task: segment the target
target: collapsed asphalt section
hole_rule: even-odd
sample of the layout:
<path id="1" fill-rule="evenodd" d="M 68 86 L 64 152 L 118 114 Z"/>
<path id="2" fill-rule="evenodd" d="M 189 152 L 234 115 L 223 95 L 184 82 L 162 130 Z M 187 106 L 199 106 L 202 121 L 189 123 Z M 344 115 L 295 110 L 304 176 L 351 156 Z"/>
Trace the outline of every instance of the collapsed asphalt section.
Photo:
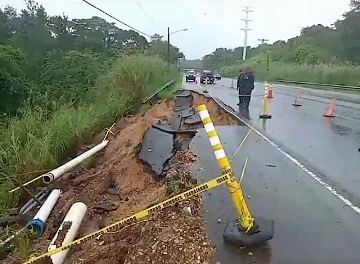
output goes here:
<path id="1" fill-rule="evenodd" d="M 71 205 L 76 202 L 83 202 L 88 208 L 75 239 L 90 236 L 91 238 L 73 246 L 69 252 L 65 263 L 151 263 L 209 263 L 214 252 L 214 248 L 206 233 L 206 225 L 202 211 L 202 198 L 193 197 L 162 210 L 139 222 L 92 238 L 93 233 L 128 216 L 157 204 L 162 201 L 193 188 L 197 183 L 189 169 L 198 157 L 188 149 L 188 144 L 197 131 L 190 128 L 184 123 L 187 118 L 192 118 L 195 114 L 193 107 L 194 99 L 190 92 L 182 92 L 174 99 L 155 103 L 146 113 L 122 118 L 114 125 L 107 147 L 85 163 L 66 174 L 49 187 L 64 190 L 47 221 L 46 229 L 43 235 L 34 239 L 31 248 L 32 255 L 38 256 L 47 251 L 49 245 Z M 151 170 L 151 166 L 144 160 L 140 161 L 138 157 L 142 150 L 146 150 L 149 157 L 161 151 L 156 152 L 153 144 L 160 141 L 146 142 L 147 139 L 152 137 L 154 133 L 162 133 L 160 138 L 167 138 L 166 145 L 167 152 L 160 157 L 153 156 L 151 160 L 157 160 L 158 174 Z M 4 259 L 6 263 L 22 263 L 27 257 L 21 257 L 18 251 Z M 94 144 L 104 138 L 105 132 L 93 137 Z M 51 263 L 51 259 L 47 257 L 42 261 L 35 263 Z M 80 150 L 79 155 L 93 145 L 89 145 Z M 36 210 L 32 210 L 26 217 L 32 218 Z M 163 139 L 160 144 L 165 144 Z"/>
<path id="2" fill-rule="evenodd" d="M 188 143 L 186 140 L 179 140 L 179 135 L 184 135 L 188 134 L 188 138 L 192 138 L 196 134 L 196 130 L 186 128 L 183 124 L 201 124 L 201 120 L 193 106 L 193 97 L 190 91 L 181 90 L 175 97 L 175 108 L 173 117 L 169 120 L 158 121 L 158 123 L 149 128 L 144 137 L 141 148 L 138 155 L 139 158 L 152 173 L 159 179 L 163 178 L 166 174 L 170 167 L 169 164 L 170 161 L 178 150 L 184 149 L 183 144 L 186 144 L 185 149 L 187 149 Z M 186 141 L 183 143 L 180 141 Z"/>
<path id="3" fill-rule="evenodd" d="M 47 250 L 48 246 L 66 213 L 72 204 L 79 201 L 87 205 L 88 210 L 81 225 L 77 238 L 86 236 L 134 213 L 159 203 L 167 198 L 193 188 L 197 182 L 189 169 L 196 159 L 196 155 L 188 150 L 188 145 L 198 128 L 202 128 L 202 122 L 195 112 L 193 105 L 207 104 L 215 125 L 238 124 L 237 120 L 227 114 L 210 98 L 193 93 L 182 91 L 176 97 L 175 101 L 163 101 L 156 104 L 144 114 L 122 118 L 116 124 L 110 138 L 110 144 L 87 164 L 86 168 L 76 168 L 50 187 L 64 190 L 49 219 L 44 235 L 35 240 L 32 251 L 35 255 L 39 255 Z M 206 226 L 202 211 L 202 199 L 197 196 L 155 213 L 149 218 L 130 226 L 87 240 L 71 248 L 66 263 L 130 263 L 149 263 L 150 259 L 154 263 L 209 263 L 214 249 L 206 234 Z M 5 263 L 19 263 L 19 256 L 16 252 Z M 144 159 L 140 161 L 138 157 L 141 153 L 157 163 L 152 164 Z M 162 154 L 160 149 L 156 149 L 159 144 L 168 151 Z M 105 136 L 100 134 L 93 139 L 95 143 Z M 210 172 L 209 177 L 213 178 L 218 175 Z M 48 257 L 44 263 L 50 263 Z M 89 147 L 87 145 L 80 153 Z M 158 169 L 156 173 L 152 168 Z"/>

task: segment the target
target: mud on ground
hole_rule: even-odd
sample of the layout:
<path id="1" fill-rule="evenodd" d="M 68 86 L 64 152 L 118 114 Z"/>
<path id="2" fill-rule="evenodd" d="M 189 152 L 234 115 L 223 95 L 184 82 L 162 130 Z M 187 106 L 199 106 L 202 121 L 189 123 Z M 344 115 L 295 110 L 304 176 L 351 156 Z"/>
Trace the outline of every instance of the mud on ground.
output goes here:
<path id="1" fill-rule="evenodd" d="M 62 189 L 63 193 L 47 222 L 46 233 L 34 242 L 33 254 L 38 255 L 47 251 L 48 246 L 69 209 L 74 202 L 80 201 L 85 203 L 88 208 L 77 237 L 81 237 L 168 198 L 167 182 L 174 179 L 180 179 L 180 184 L 176 194 L 192 187 L 191 182 L 190 166 L 196 160 L 196 155 L 188 151 L 178 151 L 164 181 L 156 181 L 137 157 L 145 131 L 160 120 L 165 121 L 170 119 L 173 114 L 175 106 L 174 101 L 165 101 L 154 106 L 144 114 L 131 117 L 125 117 L 118 121 L 113 130 L 114 134 L 110 139 L 108 146 L 93 159 L 91 169 L 79 169 L 65 176 L 53 187 Z M 171 263 L 209 263 L 215 250 L 208 238 L 206 232 L 206 224 L 201 211 L 202 207 L 202 197 L 196 197 L 159 212 L 144 221 L 84 243 L 71 249 L 64 263 Z M 221 109 L 212 99 L 193 93 L 193 105 L 206 104 L 215 125 L 235 125 L 238 121 Z M 20 263 L 15 253 L 3 263 Z M 95 138 L 97 143 L 104 137 L 104 132 Z M 184 210 L 185 205 L 192 209 L 190 214 Z M 82 152 L 92 147 L 88 145 Z M 201 122 L 196 128 L 202 127 Z"/>
<path id="2" fill-rule="evenodd" d="M 203 104 L 205 104 L 212 120 L 213 124 L 216 126 L 220 126 L 239 125 L 239 120 L 225 111 L 211 98 L 195 92 L 192 93 L 193 99 L 193 105 L 196 106 Z M 198 129 L 203 127 L 202 123 L 196 124 L 184 124 L 183 122 L 182 127 L 184 129 Z"/>

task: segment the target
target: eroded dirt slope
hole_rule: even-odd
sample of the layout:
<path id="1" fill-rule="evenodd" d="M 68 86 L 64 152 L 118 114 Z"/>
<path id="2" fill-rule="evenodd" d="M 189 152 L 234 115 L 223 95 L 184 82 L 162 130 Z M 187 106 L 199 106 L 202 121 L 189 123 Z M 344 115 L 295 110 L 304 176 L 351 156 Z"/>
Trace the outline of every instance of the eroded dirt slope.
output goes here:
<path id="1" fill-rule="evenodd" d="M 66 175 L 52 187 L 62 189 L 63 193 L 47 222 L 46 233 L 35 241 L 33 250 L 34 256 L 46 251 L 49 244 L 70 207 L 75 202 L 82 201 L 89 207 L 81 226 L 78 237 L 83 236 L 166 199 L 171 195 L 184 191 L 194 186 L 190 182 L 194 183 L 190 171 L 191 164 L 196 160 L 196 155 L 187 150 L 178 151 L 173 158 L 165 178 L 159 181 L 154 177 L 137 157 L 144 135 L 151 125 L 169 121 L 174 114 L 175 105 L 174 101 L 166 101 L 157 104 L 144 114 L 131 117 L 125 117 L 118 121 L 112 130 L 114 134 L 110 136 L 110 143 L 104 150 L 96 155 L 91 162 L 92 166 L 88 169 L 80 168 Z M 206 232 L 206 224 L 202 214 L 202 197 L 195 197 L 188 201 L 182 202 L 155 214 L 144 221 L 92 240 L 71 249 L 64 263 L 197 263 L 204 264 L 209 263 L 215 250 L 208 238 Z M 236 125 L 238 121 L 223 111 L 212 99 L 193 93 L 192 105 L 206 104 L 215 125 Z M 169 195 L 168 184 L 172 181 L 179 181 L 178 189 Z M 15 251 L 4 263 L 19 263 L 18 255 Z M 203 124 L 199 123 L 189 125 L 182 124 L 181 128 L 201 128 Z M 189 135 L 184 134 L 175 136 L 178 141 L 189 140 Z M 94 145 L 102 140 L 104 132 L 95 138 Z M 183 207 L 191 207 L 191 213 L 187 212 Z M 81 152 L 85 151 L 93 146 L 85 147 Z M 50 263 L 48 259 L 45 263 Z"/>

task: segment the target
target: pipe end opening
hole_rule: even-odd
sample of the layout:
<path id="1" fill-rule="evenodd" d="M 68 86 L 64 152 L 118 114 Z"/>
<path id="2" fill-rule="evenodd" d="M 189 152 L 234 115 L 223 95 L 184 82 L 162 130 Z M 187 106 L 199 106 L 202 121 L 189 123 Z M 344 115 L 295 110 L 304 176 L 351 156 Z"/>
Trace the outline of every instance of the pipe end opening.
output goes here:
<path id="1" fill-rule="evenodd" d="M 38 236 L 42 235 L 44 233 L 45 229 L 45 223 L 39 219 L 34 219 L 30 220 L 27 226 L 28 229 L 32 231 L 32 232 Z"/>
<path id="2" fill-rule="evenodd" d="M 47 174 L 43 176 L 43 182 L 48 184 L 52 182 L 54 177 L 53 176 L 52 174 Z"/>

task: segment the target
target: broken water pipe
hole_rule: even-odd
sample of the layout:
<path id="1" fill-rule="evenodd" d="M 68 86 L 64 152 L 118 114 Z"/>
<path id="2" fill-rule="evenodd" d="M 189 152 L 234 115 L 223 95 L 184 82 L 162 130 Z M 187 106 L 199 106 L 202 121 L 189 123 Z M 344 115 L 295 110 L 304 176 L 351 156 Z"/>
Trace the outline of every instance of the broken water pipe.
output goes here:
<path id="1" fill-rule="evenodd" d="M 54 189 L 50 194 L 46 200 L 32 220 L 29 221 L 28 226 L 28 227 L 33 229 L 34 230 L 40 235 L 42 235 L 45 229 L 45 223 L 56 203 L 61 194 L 61 190 L 58 189 Z"/>
<path id="2" fill-rule="evenodd" d="M 18 190 L 22 187 L 26 186 L 42 178 L 45 183 L 50 183 L 55 179 L 61 176 L 61 175 L 77 165 L 87 158 L 94 154 L 103 148 L 108 144 L 109 140 L 107 140 L 108 135 L 110 134 L 114 135 L 114 133 L 110 130 L 115 126 L 114 122 L 110 128 L 105 128 L 107 132 L 106 133 L 104 138 L 102 142 L 96 146 L 86 152 L 82 154 L 78 157 L 63 165 L 58 168 L 46 173 L 39 176 L 21 185 L 23 186 L 19 186 L 9 191 L 9 193 L 11 193 Z M 78 162 L 80 158 L 81 162 Z M 84 156 L 88 156 L 86 157 L 84 159 Z M 66 171 L 63 170 L 66 169 Z M 76 163 L 75 165 L 73 164 Z"/>
<path id="3" fill-rule="evenodd" d="M 62 176 L 62 175 L 81 163 L 85 160 L 101 150 L 106 147 L 109 141 L 110 140 L 104 140 L 99 144 L 75 158 L 59 167 L 47 173 L 42 176 L 44 182 L 48 184 L 52 182 Z"/>
<path id="4" fill-rule="evenodd" d="M 53 250 L 61 246 L 72 242 L 75 238 L 77 234 L 78 230 L 85 215 L 87 207 L 84 203 L 80 202 L 75 202 L 71 207 L 54 237 L 51 242 L 48 248 L 48 252 L 49 251 Z M 62 264 L 64 261 L 69 249 L 67 249 L 51 256 L 50 256 L 52 264 Z"/>

